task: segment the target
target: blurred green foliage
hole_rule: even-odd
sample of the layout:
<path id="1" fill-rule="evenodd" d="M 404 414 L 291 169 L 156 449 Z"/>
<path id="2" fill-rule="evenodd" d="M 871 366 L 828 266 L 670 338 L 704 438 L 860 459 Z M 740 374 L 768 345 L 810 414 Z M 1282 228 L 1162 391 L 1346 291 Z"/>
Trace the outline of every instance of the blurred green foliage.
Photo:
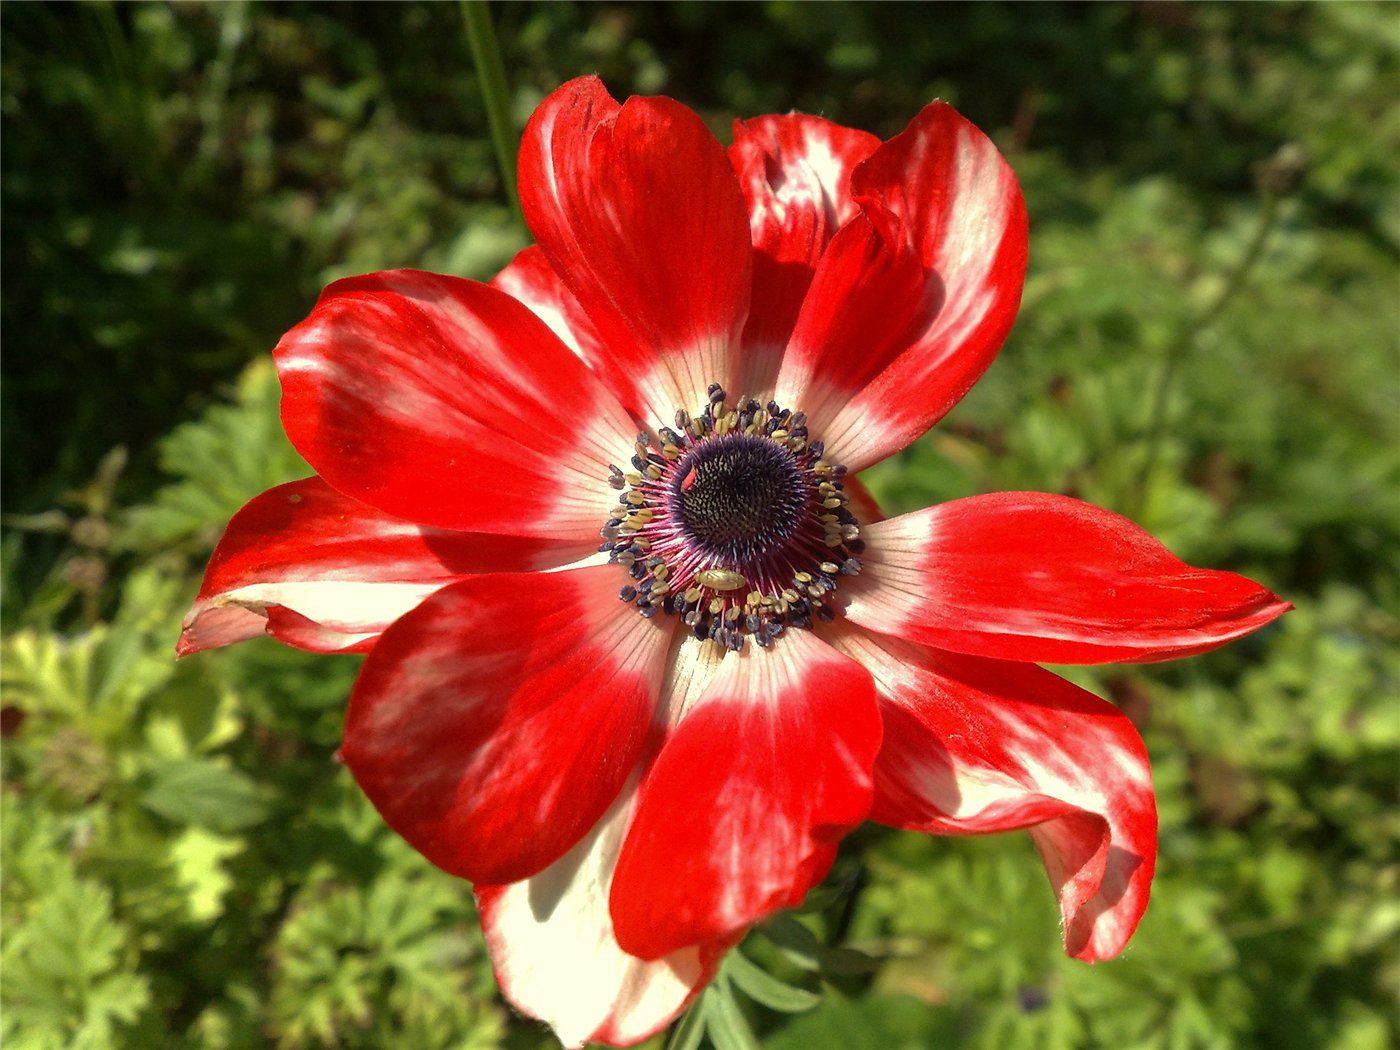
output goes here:
<path id="1" fill-rule="evenodd" d="M 997 365 L 941 428 L 868 477 L 893 512 L 982 490 L 1032 488 L 1072 493 L 1135 516 L 1188 560 L 1249 572 L 1299 605 L 1280 625 L 1219 653 L 1172 666 L 1071 672 L 1133 716 L 1153 753 L 1163 847 L 1152 907 L 1123 959 L 1090 968 L 1061 956 L 1053 902 L 1027 838 L 947 840 L 863 828 L 803 913 L 752 936 L 684 1038 L 788 1048 L 1219 1048 L 1381 1050 L 1400 1041 L 1400 799 L 1400 274 L 1400 22 L 1384 4 L 808 4 L 502 4 L 495 9 L 518 121 L 561 79 L 597 70 L 616 94 L 664 91 L 697 106 L 723 137 L 730 117 L 799 108 L 890 135 L 932 96 L 947 97 L 999 140 L 1021 177 L 1032 214 L 1032 268 L 1020 321 Z M 0 40 L 4 207 L 4 538 L 3 1043 L 14 1048 L 544 1048 L 548 1034 L 513 1015 L 495 994 L 469 894 L 388 833 L 332 757 L 356 659 L 305 656 L 263 641 L 173 664 L 175 630 L 222 523 L 261 489 L 307 472 L 279 431 L 276 381 L 264 354 L 334 275 L 405 264 L 488 277 L 523 241 L 493 169 L 484 115 L 454 4 L 9 5 Z"/>

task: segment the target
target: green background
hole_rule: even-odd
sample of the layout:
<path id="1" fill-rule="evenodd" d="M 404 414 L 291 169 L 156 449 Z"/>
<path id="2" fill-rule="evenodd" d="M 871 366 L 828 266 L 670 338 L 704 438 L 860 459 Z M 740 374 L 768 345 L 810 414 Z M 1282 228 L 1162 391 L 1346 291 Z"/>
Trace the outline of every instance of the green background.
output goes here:
<path id="1" fill-rule="evenodd" d="M 1297 604 L 1297 612 L 1227 650 L 1178 664 L 1074 672 L 1131 714 L 1152 751 L 1163 827 L 1153 905 L 1123 958 L 1090 968 L 1062 957 L 1053 900 L 1028 838 L 934 839 L 868 827 L 855 834 L 799 921 L 751 938 L 744 952 L 819 1005 L 738 975 L 709 1035 L 727 1050 L 754 1038 L 771 1050 L 962 1048 L 1223 1048 L 1377 1050 L 1396 1045 L 1400 994 L 1397 751 L 1400 735 L 1400 17 L 1387 4 L 773 4 L 501 4 L 495 8 L 517 124 L 564 78 L 597 71 L 615 94 L 667 92 L 698 109 L 724 140 L 732 117 L 799 108 L 890 136 L 932 97 L 945 97 L 995 137 L 1020 175 L 1031 214 L 1031 267 L 1019 323 L 991 372 L 937 430 L 868 477 L 894 512 L 974 492 L 1021 488 L 1070 493 L 1134 516 L 1188 561 L 1251 574 Z M 5 5 L 2 35 L 4 573 L 3 1014 L 6 1048 L 533 1048 L 552 1041 L 497 998 L 467 891 L 388 834 L 332 757 L 355 658 L 305 656 L 263 640 L 172 664 L 173 641 L 209 550 L 232 511 L 265 487 L 308 473 L 280 434 L 268 350 L 334 276 L 407 264 L 485 278 L 524 243 L 502 192 L 456 5 Z"/>

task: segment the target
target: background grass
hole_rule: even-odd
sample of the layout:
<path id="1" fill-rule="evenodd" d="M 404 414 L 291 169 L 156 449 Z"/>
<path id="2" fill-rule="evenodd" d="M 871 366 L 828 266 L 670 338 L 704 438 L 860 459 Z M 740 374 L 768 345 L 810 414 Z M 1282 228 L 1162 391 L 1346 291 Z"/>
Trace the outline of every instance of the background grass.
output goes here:
<path id="1" fill-rule="evenodd" d="M 1019 323 L 996 366 L 937 430 L 869 477 L 892 511 L 981 491 L 1021 487 L 1071 493 L 1134 516 L 1188 560 L 1254 575 L 1299 606 L 1279 624 L 1223 652 L 1177 664 L 1074 672 L 1132 715 L 1152 750 L 1162 816 L 1162 853 L 1152 907 L 1123 959 L 1091 968 L 1062 958 L 1052 897 L 1024 835 L 960 841 L 862 829 L 800 919 L 817 947 L 753 937 L 745 952 L 790 982 L 823 994 L 815 1010 L 789 1015 L 744 999 L 740 1008 L 765 1048 L 1385 1048 L 1399 1041 L 1400 832 L 1400 348 L 1400 21 L 1386 4 L 505 4 L 494 7 L 518 123 L 562 79 L 598 71 L 615 94 L 666 92 L 697 108 L 724 139 L 731 117 L 797 108 L 891 135 L 931 97 L 946 97 L 997 139 L 1021 177 L 1032 217 L 1032 267 Z M 308 472 L 281 436 L 267 351 L 334 276 L 407 264 L 486 278 L 524 242 L 501 190 L 455 4 L 9 4 L 0 33 L 3 145 L 4 735 L 3 1040 L 15 1048 L 547 1047 L 548 1034 L 504 1007 L 490 978 L 468 893 L 388 834 L 331 757 L 355 658 L 308 657 L 263 640 L 173 666 L 172 642 L 209 550 L 231 512 L 263 488 Z M 829 946 L 857 947 L 877 961 L 866 969 Z"/>

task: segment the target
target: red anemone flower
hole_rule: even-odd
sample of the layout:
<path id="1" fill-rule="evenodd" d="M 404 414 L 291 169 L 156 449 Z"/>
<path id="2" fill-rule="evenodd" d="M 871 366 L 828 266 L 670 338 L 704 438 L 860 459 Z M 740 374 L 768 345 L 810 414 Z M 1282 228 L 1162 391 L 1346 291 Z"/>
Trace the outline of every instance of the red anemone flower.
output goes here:
<path id="1" fill-rule="evenodd" d="M 949 410 L 988 367 L 1014 322 L 1027 262 L 1026 213 L 1017 180 L 990 140 L 946 104 L 934 101 L 890 141 L 797 113 L 738 122 L 727 152 L 693 112 L 669 98 L 613 100 L 595 77 L 557 89 L 531 118 L 519 157 L 522 206 L 536 239 L 490 284 L 410 270 L 338 280 L 276 348 L 286 432 L 319 475 L 264 492 L 236 515 L 214 554 L 179 643 L 182 655 L 265 633 L 304 650 L 368 652 L 350 701 L 341 756 L 387 822 L 437 866 L 473 882 L 502 991 L 569 1043 L 635 1044 L 672 1020 L 751 924 L 799 901 L 830 867 L 840 838 L 865 819 L 942 835 L 1028 829 L 1059 897 L 1067 952 L 1089 962 L 1118 954 L 1143 915 L 1156 858 L 1156 814 L 1146 752 L 1128 718 L 1037 664 L 1162 660 L 1206 651 L 1261 627 L 1289 606 L 1240 575 L 1188 567 L 1128 519 L 1066 497 L 1028 492 L 972 496 L 886 521 L 853 474 L 909 445 Z"/>

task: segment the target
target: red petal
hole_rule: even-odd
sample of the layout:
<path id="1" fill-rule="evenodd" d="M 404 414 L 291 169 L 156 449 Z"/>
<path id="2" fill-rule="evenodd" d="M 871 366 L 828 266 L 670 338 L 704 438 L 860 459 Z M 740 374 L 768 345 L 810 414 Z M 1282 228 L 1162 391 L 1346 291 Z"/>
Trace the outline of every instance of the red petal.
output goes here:
<path id="1" fill-rule="evenodd" d="M 843 227 L 822 257 L 786 352 L 775 396 L 781 403 L 807 406 L 815 433 L 827 435 L 840 405 L 873 381 L 886 366 L 908 346 L 930 314 L 938 310 L 941 290 L 937 281 L 927 279 L 923 261 L 911 245 L 906 244 L 902 228 L 886 229 L 862 214 Z M 887 406 L 883 406 L 866 425 L 883 426 Z M 849 444 L 835 447 L 832 456 L 846 456 Z"/>
<path id="2" fill-rule="evenodd" d="M 902 636 L 940 648 L 999 659 L 1051 663 L 1091 663 L 1164 660 L 1205 652 L 1258 629 L 1292 607 L 1263 587 L 1239 575 L 1187 566 L 1139 526 L 1116 514 L 1067 497 L 1037 493 L 1001 493 L 960 499 L 863 528 L 865 571 L 842 590 L 850 598 L 845 612 L 851 620 L 886 634 Z"/>
<path id="3" fill-rule="evenodd" d="M 791 334 L 818 262 L 837 230 L 859 211 L 850 195 L 850 171 L 880 145 L 878 137 L 815 117 L 795 113 L 736 121 L 729 153 L 747 203 L 754 254 L 752 307 L 743 338 L 750 366 L 739 388 L 748 391 L 772 389 L 779 360 Z"/>
<path id="4" fill-rule="evenodd" d="M 604 376 L 627 407 L 645 421 L 669 421 L 677 409 L 703 406 L 709 382 L 733 385 L 739 337 L 749 304 L 751 261 L 746 208 L 726 152 L 696 114 L 671 99 L 634 97 L 619 107 L 596 77 L 581 77 L 562 86 L 540 104 L 526 129 L 520 155 L 520 195 L 527 220 L 544 254 L 591 318 L 613 358 Z"/>
<path id="5" fill-rule="evenodd" d="M 609 462 L 628 455 L 636 427 L 585 365 L 530 311 L 501 291 L 479 283 L 417 271 L 393 271 L 340 280 L 327 288 L 309 317 L 285 336 L 275 352 L 283 385 L 283 424 L 296 447 L 334 488 L 387 512 L 425 524 L 473 531 L 574 539 L 594 538 L 616 496 L 606 484 Z"/>
<path id="6" fill-rule="evenodd" d="M 604 373 L 609 366 L 608 353 L 585 311 L 554 270 L 538 245 L 531 245 L 520 251 L 508 266 L 490 282 L 531 309 L 534 314 L 545 322 L 560 340 L 594 369 Z"/>
<path id="7" fill-rule="evenodd" d="M 176 653 L 180 656 L 266 634 L 297 647 L 325 652 L 364 648 L 387 626 L 439 588 L 467 574 L 496 571 L 518 571 L 556 566 L 587 556 L 590 545 L 456 532 L 421 527 L 343 496 L 315 477 L 279 486 L 254 498 L 234 516 L 211 557 L 198 598 L 185 620 Z"/>
<path id="8" fill-rule="evenodd" d="M 844 627 L 832 643 L 868 667 L 876 679 L 885 727 L 884 740 L 875 771 L 876 793 L 871 818 L 894 826 L 938 834 L 978 834 L 1028 828 L 1040 849 L 1061 906 L 1066 952 L 1091 963 L 1120 953 L 1146 909 L 1155 864 L 1157 820 L 1147 753 L 1132 723 L 1112 705 L 1041 668 L 946 653 Z"/>
<path id="9" fill-rule="evenodd" d="M 437 866 L 475 882 L 514 882 L 545 869 L 579 841 L 611 805 L 640 757 L 652 718 L 673 623 L 646 620 L 616 597 L 620 572 L 607 565 L 551 573 L 503 574 L 470 578 L 440 591 L 385 631 L 366 662 L 352 694 L 341 753 L 361 786 L 390 825 Z"/>
<path id="10" fill-rule="evenodd" d="M 880 729 L 869 677 L 862 668 L 803 630 L 791 630 L 766 651 L 751 646 L 738 656 L 726 657 L 698 700 L 692 704 L 643 781 L 637 815 L 621 852 L 610 902 L 618 941 L 626 951 L 644 958 L 657 959 L 683 946 L 728 937 L 777 910 L 797 904 L 828 870 L 841 837 L 865 817 L 870 799 L 869 769 L 879 745 Z"/>
<path id="11" fill-rule="evenodd" d="M 947 104 L 934 101 L 902 133 L 882 145 L 851 174 L 851 192 L 870 225 L 836 253 L 834 243 L 809 294 L 783 362 L 778 397 L 807 411 L 812 433 L 822 436 L 832 457 L 855 472 L 911 443 L 947 412 L 986 370 L 1011 328 L 1021 297 L 1027 257 L 1027 225 L 1024 203 L 1016 178 L 992 142 Z M 873 268 L 888 274 L 884 287 L 867 276 Z M 913 274 L 910 256 L 924 272 Z"/>
<path id="12" fill-rule="evenodd" d="M 640 1042 L 668 1024 L 712 978 L 727 945 L 722 942 L 684 947 L 652 962 L 623 953 L 616 940 L 607 904 L 618 855 L 635 810 L 636 780 L 623 789 L 610 812 L 565 856 L 531 879 L 505 886 L 477 886 L 477 899 L 497 981 L 507 999 L 525 1014 L 548 1022 L 565 1047 L 580 1047 L 589 1041 L 625 1046 Z"/>

